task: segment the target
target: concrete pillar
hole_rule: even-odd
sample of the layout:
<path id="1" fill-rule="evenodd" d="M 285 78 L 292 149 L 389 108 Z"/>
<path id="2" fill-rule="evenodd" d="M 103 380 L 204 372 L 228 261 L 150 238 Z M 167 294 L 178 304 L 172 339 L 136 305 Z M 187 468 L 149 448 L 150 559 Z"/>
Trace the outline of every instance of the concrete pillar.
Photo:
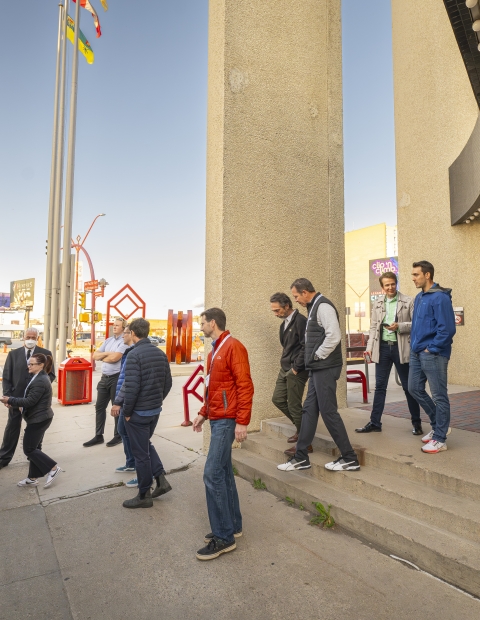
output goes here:
<path id="1" fill-rule="evenodd" d="M 341 42 L 340 0 L 210 0 L 207 182 L 206 307 L 219 306 L 226 312 L 228 329 L 245 344 L 249 352 L 255 389 L 254 408 L 250 430 L 258 430 L 262 419 L 280 414 L 271 402 L 281 349 L 278 338 L 279 322 L 270 311 L 269 296 L 277 291 L 289 292 L 289 286 L 296 277 L 306 277 L 338 306 L 344 328 L 344 240 Z M 342 380 L 339 389 L 339 404 L 345 404 L 345 384 Z"/>

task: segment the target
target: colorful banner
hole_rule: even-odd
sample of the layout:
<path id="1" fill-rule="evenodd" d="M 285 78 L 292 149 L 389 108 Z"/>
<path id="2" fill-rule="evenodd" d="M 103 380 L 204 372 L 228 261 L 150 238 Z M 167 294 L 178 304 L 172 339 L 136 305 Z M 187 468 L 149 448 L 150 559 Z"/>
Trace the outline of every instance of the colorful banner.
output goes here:
<path id="1" fill-rule="evenodd" d="M 92 15 L 97 33 L 97 37 L 98 39 L 101 35 L 101 29 L 99 20 L 96 11 L 91 4 L 89 0 L 80 0 L 80 6 L 84 8 L 89 11 Z M 74 3 L 77 0 L 73 0 Z"/>
<path id="2" fill-rule="evenodd" d="M 94 64 L 94 54 L 89 42 L 88 41 L 81 30 L 79 31 L 78 46 L 79 51 L 83 54 L 89 64 Z M 69 16 L 67 16 L 67 36 L 69 40 L 74 45 L 74 39 L 75 23 L 73 19 Z"/>
<path id="3" fill-rule="evenodd" d="M 7 293 L 0 292 L 0 308 L 9 308 L 10 306 L 10 295 L 11 294 Z"/>
<path id="4" fill-rule="evenodd" d="M 383 258 L 371 260 L 369 262 L 369 277 L 370 299 L 370 310 L 372 310 L 373 305 L 378 297 L 384 294 L 379 282 L 379 277 L 386 272 L 393 272 L 399 279 L 398 257 L 389 257 L 387 258 Z"/>

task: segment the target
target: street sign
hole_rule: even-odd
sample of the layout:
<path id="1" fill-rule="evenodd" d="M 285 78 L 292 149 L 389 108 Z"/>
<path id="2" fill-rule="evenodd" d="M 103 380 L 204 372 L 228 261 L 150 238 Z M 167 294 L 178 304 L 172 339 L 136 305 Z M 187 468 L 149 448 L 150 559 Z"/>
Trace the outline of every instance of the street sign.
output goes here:
<path id="1" fill-rule="evenodd" d="M 98 280 L 93 280 L 91 281 L 86 281 L 84 284 L 84 291 L 95 291 L 98 287 Z"/>

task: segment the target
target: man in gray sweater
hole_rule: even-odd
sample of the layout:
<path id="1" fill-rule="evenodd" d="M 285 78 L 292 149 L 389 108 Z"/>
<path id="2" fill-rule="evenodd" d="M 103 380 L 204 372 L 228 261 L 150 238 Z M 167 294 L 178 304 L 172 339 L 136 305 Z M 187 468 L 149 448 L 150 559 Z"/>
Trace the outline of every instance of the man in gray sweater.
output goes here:
<path id="1" fill-rule="evenodd" d="M 324 423 L 341 453 L 339 458 L 325 465 L 325 468 L 331 471 L 358 471 L 360 467 L 357 456 L 350 442 L 342 419 L 338 411 L 336 392 L 336 385 L 341 373 L 343 363 L 341 347 L 341 333 L 338 313 L 332 302 L 321 294 L 316 292 L 311 282 L 304 278 L 298 278 L 291 286 L 292 294 L 296 302 L 308 309 L 308 316 L 305 335 L 305 367 L 309 372 L 309 384 L 307 396 L 303 406 L 301 427 L 295 456 L 285 463 L 277 466 L 280 471 L 291 471 L 311 468 L 308 453 L 308 447 L 314 439 L 320 413 Z"/>

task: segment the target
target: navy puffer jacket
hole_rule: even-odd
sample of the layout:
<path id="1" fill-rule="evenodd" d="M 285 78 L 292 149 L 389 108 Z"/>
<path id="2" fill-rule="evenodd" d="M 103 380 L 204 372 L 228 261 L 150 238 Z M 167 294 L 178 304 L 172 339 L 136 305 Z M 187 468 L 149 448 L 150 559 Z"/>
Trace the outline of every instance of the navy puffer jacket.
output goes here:
<path id="1" fill-rule="evenodd" d="M 172 386 L 172 378 L 169 364 L 165 353 L 155 346 L 146 338 L 138 341 L 128 355 L 125 365 L 125 376 L 124 385 L 125 393 L 123 405 L 123 412 L 125 417 L 130 417 L 133 411 L 146 411 L 156 409 L 161 407 Z"/>

